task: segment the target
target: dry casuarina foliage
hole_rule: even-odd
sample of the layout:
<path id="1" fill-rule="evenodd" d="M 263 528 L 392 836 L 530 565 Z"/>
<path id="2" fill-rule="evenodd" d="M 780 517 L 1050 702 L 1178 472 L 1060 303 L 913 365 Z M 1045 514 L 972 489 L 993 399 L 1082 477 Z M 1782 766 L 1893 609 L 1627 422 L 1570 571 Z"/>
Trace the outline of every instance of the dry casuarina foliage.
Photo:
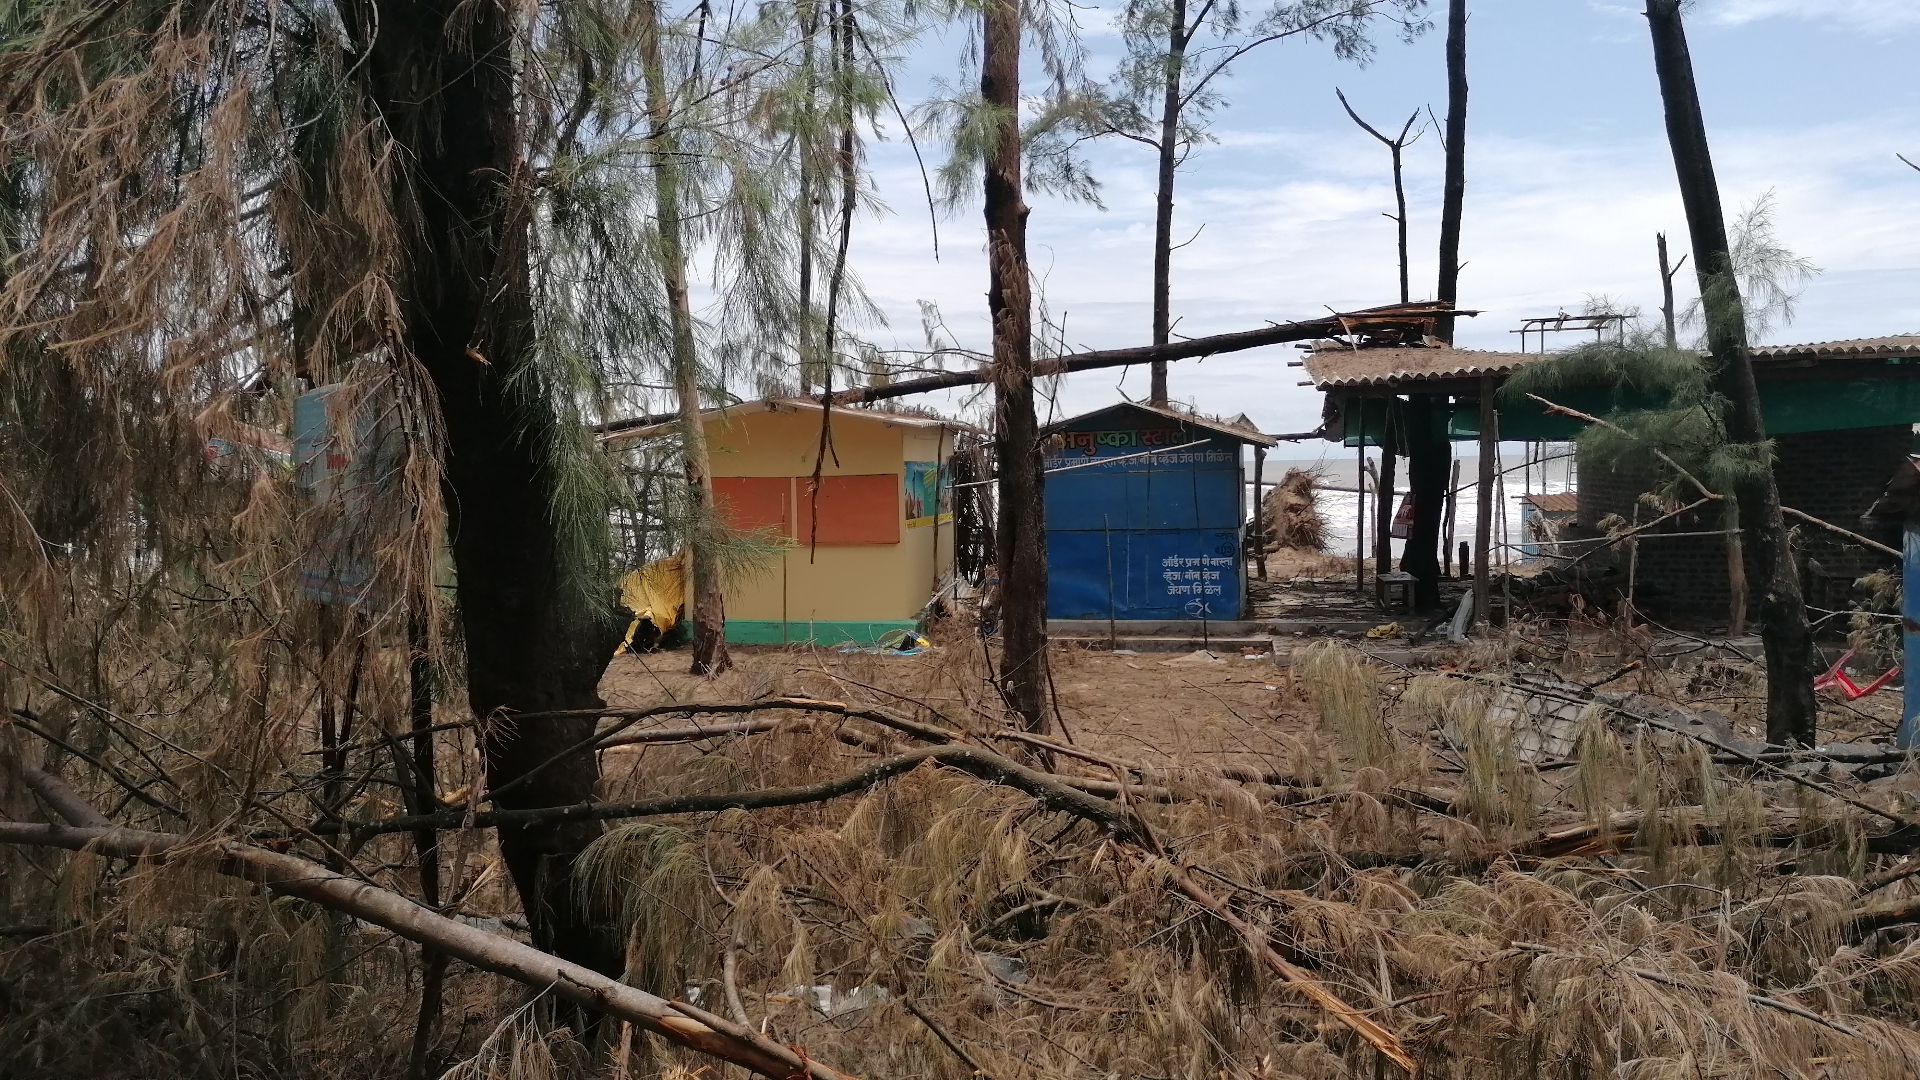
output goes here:
<path id="1" fill-rule="evenodd" d="M 1276 487 L 1263 498 L 1264 528 L 1269 550 L 1284 548 L 1316 552 L 1325 551 L 1327 544 L 1327 526 L 1317 507 L 1315 485 L 1319 478 L 1310 469 L 1290 468 Z"/>
<path id="2" fill-rule="evenodd" d="M 1723 665 L 1636 673 L 1643 694 L 1597 697 L 1577 679 L 1600 639 L 1564 640 L 1558 658 L 1533 657 L 1534 681 L 1383 669 L 1340 645 L 1315 645 L 1261 714 L 1231 720 L 1279 751 L 1213 756 L 1125 748 L 1081 726 L 1074 746 L 1018 732 L 990 696 L 987 661 L 959 638 L 918 659 L 760 653 L 726 678 L 701 685 L 716 716 L 665 704 L 607 714 L 604 807 L 620 817 L 582 860 L 593 917 L 620 929 L 631 984 L 744 1025 L 853 1076 L 1078 1077 L 1088 1075 L 1368 1077 L 1401 1071 L 1325 1003 L 1332 999 L 1385 1031 L 1427 1077 L 1910 1076 L 1920 1061 L 1913 1002 L 1919 910 L 1899 872 L 1915 844 L 1899 776 L 1865 785 L 1827 767 L 1805 787 L 1665 729 L 1653 693 L 1711 697 L 1737 729 L 1762 708 L 1746 673 Z M 29 1075 L 165 1075 L 266 1068 L 284 1075 L 365 1075 L 407 1059 L 407 1032 L 391 1022 L 417 992 L 419 961 L 390 934 L 302 902 L 257 895 L 190 852 L 158 864 L 17 848 L 7 861 L 7 1038 Z M 632 1032 L 537 1023 L 547 997 L 455 964 L 447 991 L 456 1016 L 434 1059 L 486 1077 L 695 1071 L 711 1061 Z M 146 754 L 180 781 L 202 746 L 186 713 L 154 711 L 128 739 L 102 738 L 63 769 L 96 805 L 163 827 L 170 811 L 123 799 Z M 254 827 L 254 835 L 410 893 L 414 877 L 405 830 L 340 832 L 308 819 L 305 829 Z M 461 830 L 458 811 L 443 820 L 442 859 L 456 910 L 508 936 L 518 925 L 485 834 Z M 1520 685 L 1572 688 L 1564 742 L 1537 754 L 1493 703 Z M 391 754 L 371 737 L 349 750 L 347 826 L 396 818 Z M 1299 975 L 1288 979 L 1183 884 L 1190 883 Z M 10 786 L 9 817 L 43 814 L 24 787 Z M 15 761 L 43 753 L 31 732 L 14 729 Z M 440 785 L 472 778 L 456 754 Z M 1063 679 L 1087 661 L 1058 655 Z"/>

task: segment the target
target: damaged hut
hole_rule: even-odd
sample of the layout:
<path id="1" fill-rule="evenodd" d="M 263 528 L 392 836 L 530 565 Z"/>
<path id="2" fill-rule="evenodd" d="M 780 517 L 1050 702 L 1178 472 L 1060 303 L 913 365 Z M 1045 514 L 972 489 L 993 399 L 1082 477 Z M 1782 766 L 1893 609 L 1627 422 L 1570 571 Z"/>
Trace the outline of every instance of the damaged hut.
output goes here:
<path id="1" fill-rule="evenodd" d="M 775 554 L 725 582 L 727 640 L 743 644 L 871 644 L 891 630 L 914 630 L 930 604 L 950 581 L 955 555 L 949 462 L 959 433 L 972 430 L 952 420 L 858 408 L 836 408 L 831 413 L 831 443 L 816 490 L 813 479 L 821 441 L 822 409 L 816 401 L 780 399 L 753 402 L 704 412 L 702 420 L 710 451 L 716 508 L 734 533 L 754 535 L 776 549 Z M 678 425 L 666 422 L 604 436 L 605 444 L 672 437 Z"/>
<path id="2" fill-rule="evenodd" d="M 1244 609 L 1246 566 L 1242 553 L 1248 517 L 1244 499 L 1243 447 L 1271 448 L 1277 441 L 1251 428 L 1167 408 L 1124 402 L 1047 427 L 1045 505 L 1048 569 L 1047 617 L 1054 620 L 1168 621 L 1240 620 Z"/>
<path id="3" fill-rule="evenodd" d="M 1820 523 L 1853 529 L 1914 446 L 1913 424 L 1920 421 L 1920 335 L 1754 348 L 1752 358 L 1782 501 L 1797 524 L 1796 548 L 1809 604 L 1819 610 L 1845 609 L 1854 580 L 1891 558 Z M 1444 492 L 1444 462 L 1453 441 L 1477 441 L 1481 449 L 1483 487 L 1492 479 L 1498 443 L 1574 440 L 1587 424 L 1527 400 L 1507 400 L 1497 389 L 1516 369 L 1545 359 L 1545 354 L 1492 352 L 1421 346 L 1374 348 L 1341 344 L 1318 347 L 1302 361 L 1312 385 L 1327 394 L 1325 436 L 1352 445 L 1384 445 L 1411 459 L 1416 512 L 1424 489 Z M 1725 522 L 1708 510 L 1676 517 L 1636 537 L 1631 588 L 1642 610 L 1697 621 L 1725 619 L 1733 605 Z M 1650 520 L 1662 511 L 1643 504 L 1642 496 L 1662 486 L 1657 475 L 1598 465 L 1583 449 L 1579 461 L 1575 520 L 1560 527 L 1558 550 L 1538 543 L 1539 553 L 1570 559 L 1580 554 L 1582 538 L 1597 543 L 1620 521 Z M 1564 391 L 1555 403 L 1597 415 L 1647 404 L 1624 399 L 1618 387 L 1597 385 Z M 1438 526 L 1416 516 L 1414 535 Z M 1748 567 L 1749 588 L 1762 579 L 1756 567 Z M 1492 493 L 1482 491 L 1480 506 L 1491 506 Z"/>

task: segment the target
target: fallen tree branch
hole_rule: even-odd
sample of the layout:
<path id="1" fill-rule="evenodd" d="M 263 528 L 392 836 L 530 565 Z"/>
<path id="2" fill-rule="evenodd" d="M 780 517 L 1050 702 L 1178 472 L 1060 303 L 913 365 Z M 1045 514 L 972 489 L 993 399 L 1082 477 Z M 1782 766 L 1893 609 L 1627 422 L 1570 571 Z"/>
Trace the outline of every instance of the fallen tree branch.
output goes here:
<path id="1" fill-rule="evenodd" d="M 1884 553 L 1898 560 L 1904 557 L 1902 552 L 1894 548 L 1791 507 L 1781 506 L 1782 513 L 1839 535 L 1856 543 Z"/>
<path id="2" fill-rule="evenodd" d="M 802 1075 L 818 1080 L 847 1080 L 845 1075 L 759 1036 L 726 1031 L 687 1016 L 671 1002 L 640 991 L 583 966 L 437 914 L 397 894 L 333 872 L 302 858 L 232 841 L 216 841 L 204 846 L 219 854 L 222 872 L 379 926 L 476 967 L 552 993 L 561 998 L 655 1032 L 673 1043 L 728 1061 L 773 1080 L 789 1080 Z M 0 843 L 90 850 L 125 859 L 159 858 L 200 846 L 183 835 L 118 828 L 84 828 L 0 821 Z"/>
<path id="3" fill-rule="evenodd" d="M 971 1056 L 967 1050 L 927 1013 L 909 998 L 902 997 L 901 1001 L 904 1007 L 923 1023 L 931 1033 L 971 1070 L 973 1074 L 986 1080 L 994 1080 L 993 1076 Z"/>
<path id="4" fill-rule="evenodd" d="M 1783 1000 L 1759 994 L 1743 989 L 1741 993 L 1742 999 L 1757 1005 L 1792 1015 L 1854 1038 L 1865 1039 L 1866 1035 L 1859 1030 L 1822 1016 L 1803 1007 Z M 1719 988 L 1700 984 L 1662 973 L 1636 967 L 1616 966 L 1609 961 L 1609 967 L 1646 981 L 1705 994 L 1719 993 Z M 1516 942 L 1511 946 L 1516 950 L 1541 955 L 1572 959 L 1577 957 L 1540 944 Z"/>
<path id="5" fill-rule="evenodd" d="M 1759 755 L 1749 753 L 1710 737 L 1628 709 L 1617 700 L 1610 701 L 1596 694 L 1578 696 L 1556 687 L 1528 683 L 1523 686 L 1526 693 L 1582 705 L 1598 703 L 1625 719 L 1692 740 L 1745 764 L 1763 769 L 1783 779 L 1814 791 L 1894 824 L 1902 832 L 1920 837 L 1920 824 L 1852 797 L 1827 784 L 1814 781 Z M 1475 678 L 1465 673 L 1448 673 L 1464 678 Z"/>
<path id="6" fill-rule="evenodd" d="M 112 827 L 109 819 L 57 777 L 37 767 L 20 762 L 18 766 L 22 781 L 57 814 L 71 825 L 80 827 L 103 828 Z"/>
<path id="7" fill-rule="evenodd" d="M 734 735 L 747 735 L 764 733 L 776 729 L 784 721 L 758 719 L 710 725 L 695 725 L 624 732 L 603 737 L 594 745 L 598 750 L 628 745 L 682 743 Z"/>
<path id="8" fill-rule="evenodd" d="M 585 967 L 431 911 L 398 894 L 334 872 L 305 859 L 233 841 L 215 841 L 223 872 L 383 927 L 442 954 L 537 988 L 552 990 L 560 997 L 655 1032 L 673 1042 L 742 1066 L 773 1080 L 848 1080 L 852 1078 L 730 1021 L 706 1015 L 687 1005 L 655 997 Z M 84 824 L 105 821 L 104 815 L 55 776 L 19 762 L 23 779 L 75 827 L 0 821 L 0 842 L 85 850 L 131 859 L 159 858 L 192 845 L 185 836 Z"/>
<path id="9" fill-rule="evenodd" d="M 1920 922 L 1920 897 L 1907 900 L 1866 906 L 1847 913 L 1839 921 L 1849 940 L 1858 941 L 1879 930 Z"/>
<path id="10" fill-rule="evenodd" d="M 1551 401 L 1539 395 L 1526 393 L 1527 398 L 1546 407 L 1548 415 L 1562 415 L 1588 423 L 1604 427 L 1628 438 L 1640 441 L 1636 436 L 1610 421 Z M 1710 490 L 1695 476 L 1662 450 L 1649 446 L 1649 450 L 1660 460 L 1672 468 L 1695 487 L 1705 500 L 1719 501 L 1725 497 Z"/>
<path id="11" fill-rule="evenodd" d="M 1389 1030 L 1327 989 L 1323 984 L 1278 954 L 1264 933 L 1239 917 L 1228 905 L 1195 882 L 1185 866 L 1173 865 L 1169 878 L 1183 893 L 1240 935 L 1250 952 L 1285 981 L 1297 989 L 1410 1075 L 1417 1075 L 1417 1063 L 1395 1035 Z"/>
<path id="12" fill-rule="evenodd" d="M 1603 551 L 1608 550 L 1636 536 L 1698 508 L 1714 500 L 1704 497 L 1651 521 L 1609 536 L 1606 540 L 1576 556 L 1560 570 L 1571 570 L 1589 557 Z"/>
<path id="13" fill-rule="evenodd" d="M 1029 794 L 1049 807 L 1094 822 L 1115 837 L 1150 846 L 1151 840 L 1143 824 L 1119 807 L 1052 776 L 1027 767 L 990 750 L 963 744 L 947 744 L 910 751 L 877 761 L 854 773 L 812 784 L 741 792 L 694 794 L 615 803 L 583 803 L 544 808 L 484 811 L 470 815 L 463 810 L 393 817 L 351 826 L 353 851 L 373 836 L 400 831 L 541 824 L 565 821 L 605 820 L 741 809 L 761 809 L 823 802 L 866 790 L 932 761 Z"/>
<path id="14" fill-rule="evenodd" d="M 1322 318 L 1269 325 L 1258 329 L 1189 339 L 1161 345 L 1081 352 L 1033 362 L 1035 377 L 1155 362 L 1199 358 L 1284 343 L 1338 337 L 1373 324 L 1415 323 L 1442 315 L 1472 317 L 1480 312 L 1456 309 L 1448 302 L 1422 302 L 1331 314 Z M 991 382 L 994 369 L 985 366 L 969 370 L 937 373 L 877 386 L 851 388 L 832 394 L 834 404 L 859 404 Z M 674 414 L 653 414 L 603 423 L 591 429 L 602 438 L 646 436 L 651 429 L 674 420 Z"/>

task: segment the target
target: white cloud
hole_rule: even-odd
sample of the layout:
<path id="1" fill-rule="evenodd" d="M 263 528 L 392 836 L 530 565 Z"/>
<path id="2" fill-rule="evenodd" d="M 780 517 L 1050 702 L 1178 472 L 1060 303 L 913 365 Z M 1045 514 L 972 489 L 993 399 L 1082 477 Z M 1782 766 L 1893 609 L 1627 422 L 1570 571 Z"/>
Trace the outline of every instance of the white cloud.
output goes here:
<path id="1" fill-rule="evenodd" d="M 1790 17 L 1807 21 L 1840 24 L 1875 32 L 1885 32 L 1920 27 L 1920 5 L 1911 0 L 1710 0 L 1705 6 L 1710 18 L 1725 24 L 1740 25 L 1777 17 Z"/>
<path id="2" fill-rule="evenodd" d="M 1223 137 L 1235 150 L 1197 156 L 1178 193 L 1176 239 L 1206 223 L 1197 240 L 1175 254 L 1174 307 L 1179 333 L 1197 336 L 1393 301 L 1398 294 L 1391 186 L 1384 154 L 1336 130 Z M 1687 236 L 1667 149 L 1659 136 L 1587 144 L 1487 134 L 1471 144 L 1461 299 L 1486 313 L 1462 326 L 1462 345 L 1512 349 L 1518 319 L 1577 306 L 1588 294 L 1605 293 L 1654 311 L 1658 306 L 1653 233 L 1664 230 L 1681 253 Z M 1920 179 L 1891 156 L 1898 146 L 1920 146 L 1920 112 L 1896 112 L 1803 129 L 1728 129 L 1715 134 L 1716 163 L 1729 215 L 1770 187 L 1778 194 L 1780 239 L 1827 270 L 1805 293 L 1799 322 L 1783 333 L 1796 341 L 1862 336 L 1920 329 Z M 1143 344 L 1149 337 L 1152 179 L 1147 155 L 1101 150 L 1108 212 L 1037 198 L 1029 225 L 1034 266 L 1052 313 L 1066 315 L 1069 348 Z M 877 335 L 906 347 L 919 344 L 917 299 L 937 300 L 950 326 L 968 345 L 986 345 L 985 270 L 978 208 L 941 223 L 942 262 L 932 263 L 927 224 L 911 156 L 877 153 L 878 184 L 896 216 L 861 222 L 855 244 L 857 269 L 894 324 Z M 1319 399 L 1284 362 L 1296 352 L 1278 348 L 1175 365 L 1174 393 L 1213 413 L 1247 412 L 1268 430 L 1305 431 L 1318 421 Z M 1438 154 L 1426 154 L 1408 168 L 1413 296 L 1431 295 L 1439 193 Z M 1122 373 L 1097 371 L 1066 380 L 1060 408 L 1068 414 L 1111 402 Z M 1125 391 L 1144 395 L 1144 372 L 1126 376 Z"/>

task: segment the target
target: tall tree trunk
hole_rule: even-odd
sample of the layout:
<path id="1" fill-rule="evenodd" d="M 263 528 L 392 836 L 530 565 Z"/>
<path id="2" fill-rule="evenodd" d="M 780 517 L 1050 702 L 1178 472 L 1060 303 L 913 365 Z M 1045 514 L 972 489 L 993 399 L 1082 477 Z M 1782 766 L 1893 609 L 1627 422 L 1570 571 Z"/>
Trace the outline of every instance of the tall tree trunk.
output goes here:
<path id="1" fill-rule="evenodd" d="M 1467 19 L 1466 0 L 1450 0 L 1445 54 L 1448 86 L 1448 109 L 1445 127 L 1443 198 L 1440 231 L 1437 300 L 1451 305 L 1457 304 L 1460 246 L 1465 188 L 1465 156 L 1468 85 L 1466 74 L 1466 39 Z M 1439 336 L 1450 346 L 1454 340 L 1454 316 L 1444 316 L 1438 322 Z"/>
<path id="2" fill-rule="evenodd" d="M 800 204 L 798 288 L 799 292 L 799 318 L 797 332 L 799 383 L 802 395 L 810 394 L 821 378 L 818 346 L 815 340 L 813 293 L 814 252 L 817 223 L 817 197 L 811 141 L 812 133 L 810 119 L 795 139 L 798 168 L 798 195 Z M 820 7 L 815 3 L 804 4 L 801 10 L 803 95 L 809 117 L 816 112 L 817 82 L 815 75 L 816 40 Z"/>
<path id="3" fill-rule="evenodd" d="M 429 636 L 423 615 L 417 610 L 410 614 L 408 639 L 409 659 L 409 725 L 413 736 L 410 751 L 395 746 L 396 776 L 408 814 L 423 815 L 438 809 L 433 726 L 434 672 L 427 648 Z M 426 1080 L 435 1073 L 428 1062 L 440 1028 L 445 976 L 450 958 L 443 952 L 422 945 L 422 990 L 410 1055 L 408 1080 Z M 413 833 L 421 903 L 438 912 L 441 902 L 438 834 L 430 828 Z"/>
<path id="4" fill-rule="evenodd" d="M 1400 304 L 1410 303 L 1410 263 L 1408 233 L 1408 217 L 1403 175 L 1403 142 L 1395 141 L 1390 144 L 1396 204 L 1397 245 L 1399 268 L 1399 286 Z"/>
<path id="5" fill-rule="evenodd" d="M 854 64 L 855 17 L 852 0 L 840 0 L 831 35 L 836 48 L 835 86 L 839 99 L 837 110 L 838 142 L 834 157 L 840 180 L 840 218 L 836 252 L 829 283 L 823 345 L 825 357 L 830 365 L 835 355 L 839 306 L 844 284 L 854 217 L 857 208 L 858 178 L 855 149 L 855 112 L 850 83 Z M 821 378 L 824 385 L 831 386 L 831 370 Z"/>
<path id="6" fill-rule="evenodd" d="M 689 587 L 693 636 L 691 673 L 714 676 L 732 667 L 725 637 L 724 602 L 719 567 L 712 549 L 722 525 L 715 512 L 709 452 L 700 415 L 699 370 L 688 289 L 684 229 L 680 203 L 679 147 L 671 129 L 671 107 L 661 51 L 662 19 L 658 0 L 643 0 L 640 49 L 647 97 L 661 267 L 665 278 L 670 317 L 672 381 L 675 389 L 692 528 L 685 555 L 692 565 L 683 569 Z"/>
<path id="7" fill-rule="evenodd" d="M 1451 446 L 1444 429 L 1444 400 L 1430 395 L 1413 395 L 1408 413 L 1409 490 L 1414 503 L 1414 514 L 1400 569 L 1415 576 L 1415 606 L 1423 611 L 1439 607 L 1445 521 L 1450 495 Z M 1444 134 L 1444 173 L 1439 241 L 1436 299 L 1450 306 L 1457 305 L 1465 184 L 1466 123 L 1468 103 L 1468 82 L 1466 72 L 1467 0 L 1450 0 L 1445 54 L 1449 101 Z M 1437 335 L 1449 346 L 1454 343 L 1455 318 L 1448 314 L 1436 321 Z"/>
<path id="8" fill-rule="evenodd" d="M 1409 494 L 1413 501 L 1413 517 L 1399 567 L 1415 577 L 1414 599 L 1417 610 L 1436 609 L 1440 603 L 1441 560 L 1440 555 L 1441 536 L 1451 461 L 1451 446 L 1442 427 L 1445 400 L 1434 395 L 1413 394 L 1405 413 L 1405 437 L 1409 463 Z"/>
<path id="9" fill-rule="evenodd" d="M 1170 341 L 1171 327 L 1170 300 L 1171 242 L 1176 174 L 1178 124 L 1181 108 L 1182 71 L 1189 32 L 1186 23 L 1186 0 L 1173 0 L 1169 16 L 1169 37 L 1164 76 L 1165 82 L 1159 140 L 1153 280 L 1153 345 L 1164 345 Z M 1160 407 L 1169 404 L 1168 361 L 1158 358 L 1151 363 L 1150 403 Z"/>
<path id="10" fill-rule="evenodd" d="M 444 0 L 374 0 L 340 7 L 349 33 L 367 51 L 360 70 L 372 104 L 398 144 L 394 210 L 404 239 L 406 339 L 437 388 L 443 423 L 445 503 L 467 656 L 469 703 L 476 716 L 489 719 L 518 712 L 601 707 L 596 687 L 618 637 L 610 620 L 599 619 L 583 581 L 598 568 L 568 566 L 552 510 L 559 482 L 544 446 L 579 433 L 560 429 L 555 407 L 528 369 L 534 360 L 527 235 L 532 176 L 520 149 L 513 16 L 504 6 Z M 560 822 L 498 830 L 503 857 L 522 900 L 536 946 L 613 975 L 621 970 L 622 951 L 588 919 L 571 873 L 576 856 L 602 831 L 597 823 Z M 591 735 L 594 721 L 583 719 L 483 726 L 488 782 L 497 789 Z M 582 751 L 543 769 L 496 802 L 504 809 L 574 804 L 594 796 L 599 774 L 595 755 Z"/>
<path id="11" fill-rule="evenodd" d="M 1047 665 L 1045 615 L 1047 585 L 1042 508 L 1042 462 L 1035 411 L 1031 346 L 1031 298 L 1025 234 L 1028 209 L 1022 197 L 1019 104 L 1020 0 L 987 0 L 983 17 L 981 90 L 984 103 L 995 111 L 997 128 L 985 168 L 984 205 L 990 273 L 988 300 L 992 324 L 997 409 L 995 441 L 998 464 L 998 556 L 1001 575 L 1002 619 L 1001 694 L 1029 731 L 1048 729 L 1044 691 Z"/>
<path id="12" fill-rule="evenodd" d="M 1714 373 L 1714 388 L 1727 399 L 1724 421 L 1730 442 L 1762 452 L 1767 438 L 1750 359 L 1742 304 L 1734 274 L 1727 233 L 1678 0 L 1646 0 L 1648 16 L 1670 143 L 1688 221 Z M 1758 613 L 1768 676 L 1767 728 L 1769 742 L 1814 744 L 1817 710 L 1812 681 L 1812 641 L 1774 475 L 1769 468 L 1760 470 L 1737 492 L 1745 541 L 1753 550 L 1762 579 Z"/>

